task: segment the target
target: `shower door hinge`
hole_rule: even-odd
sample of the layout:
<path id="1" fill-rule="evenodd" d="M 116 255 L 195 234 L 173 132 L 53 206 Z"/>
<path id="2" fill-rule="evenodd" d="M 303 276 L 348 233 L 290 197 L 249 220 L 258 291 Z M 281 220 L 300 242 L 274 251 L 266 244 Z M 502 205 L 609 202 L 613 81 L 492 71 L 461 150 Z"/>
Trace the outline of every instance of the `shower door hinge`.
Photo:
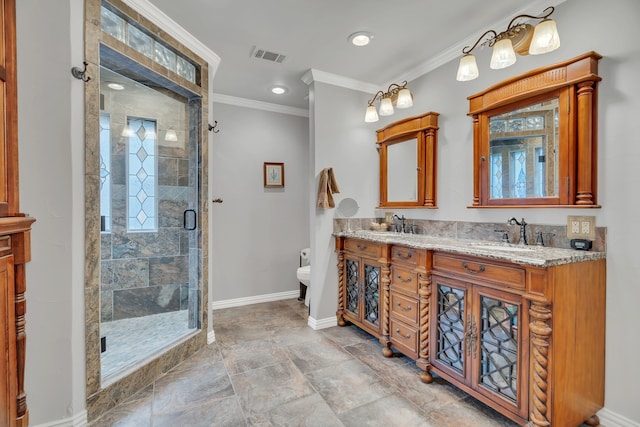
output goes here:
<path id="1" fill-rule="evenodd" d="M 101 345 L 101 353 L 104 353 L 106 350 L 106 337 L 101 337 L 100 341 Z"/>

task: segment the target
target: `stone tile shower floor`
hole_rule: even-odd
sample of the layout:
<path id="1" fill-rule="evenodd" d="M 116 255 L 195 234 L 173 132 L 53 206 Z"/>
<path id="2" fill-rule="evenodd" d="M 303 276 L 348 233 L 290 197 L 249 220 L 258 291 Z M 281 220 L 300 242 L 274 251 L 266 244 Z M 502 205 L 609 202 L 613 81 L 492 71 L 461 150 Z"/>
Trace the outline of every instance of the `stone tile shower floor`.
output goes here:
<path id="1" fill-rule="evenodd" d="M 101 354 L 101 369 L 102 381 L 108 380 L 119 373 L 137 365 L 144 360 L 154 355 L 194 330 L 188 328 L 188 310 L 170 312 L 101 323 L 101 337 L 107 337 L 107 350 Z"/>
<path id="2" fill-rule="evenodd" d="M 354 326 L 336 327 L 315 331 L 307 326 L 307 308 L 295 299 L 213 311 L 212 318 L 217 342 L 204 348 L 128 400 L 90 423 L 89 427 L 120 426 L 142 427 L 177 426 L 275 426 L 360 427 L 364 426 L 487 427 L 512 427 L 514 423 L 439 378 L 429 385 L 422 383 L 418 376 L 419 370 L 411 360 L 403 356 L 386 358 L 381 355 L 381 345 L 374 339 Z"/>

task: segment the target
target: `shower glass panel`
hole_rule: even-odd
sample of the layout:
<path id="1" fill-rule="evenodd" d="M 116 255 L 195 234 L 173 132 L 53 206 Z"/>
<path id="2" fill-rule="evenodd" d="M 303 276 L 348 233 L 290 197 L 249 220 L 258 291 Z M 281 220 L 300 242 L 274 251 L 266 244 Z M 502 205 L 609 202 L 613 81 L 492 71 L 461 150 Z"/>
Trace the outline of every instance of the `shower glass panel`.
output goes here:
<path id="1" fill-rule="evenodd" d="M 112 54 L 104 58 L 100 73 L 100 133 L 101 221 L 101 335 L 102 339 L 101 370 L 103 381 L 118 377 L 148 359 L 155 357 L 165 349 L 199 328 L 198 293 L 197 218 L 197 133 L 191 130 L 201 120 L 192 98 L 175 92 L 147 75 L 138 78 L 125 67 L 113 67 L 118 62 Z"/>

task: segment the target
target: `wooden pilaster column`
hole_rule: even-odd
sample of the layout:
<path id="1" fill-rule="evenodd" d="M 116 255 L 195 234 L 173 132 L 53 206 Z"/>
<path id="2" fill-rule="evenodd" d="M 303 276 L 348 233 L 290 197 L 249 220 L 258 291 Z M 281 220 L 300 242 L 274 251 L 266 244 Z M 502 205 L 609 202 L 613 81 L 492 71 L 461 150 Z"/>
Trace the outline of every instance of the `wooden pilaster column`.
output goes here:
<path id="1" fill-rule="evenodd" d="M 576 205 L 594 205 L 594 182 L 595 176 L 592 171 L 593 169 L 594 142 L 593 127 L 593 98 L 595 83 L 594 81 L 586 81 L 578 84 L 577 95 L 577 143 L 578 147 L 577 170 L 577 182 Z"/>

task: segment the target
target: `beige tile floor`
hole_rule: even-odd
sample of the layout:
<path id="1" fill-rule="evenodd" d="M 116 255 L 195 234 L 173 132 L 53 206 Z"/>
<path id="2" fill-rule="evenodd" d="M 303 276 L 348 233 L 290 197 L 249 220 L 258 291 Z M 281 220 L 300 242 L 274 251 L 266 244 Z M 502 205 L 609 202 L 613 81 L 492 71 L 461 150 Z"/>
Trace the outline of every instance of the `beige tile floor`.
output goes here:
<path id="1" fill-rule="evenodd" d="M 307 308 L 295 299 L 213 311 L 213 318 L 216 341 L 163 376 L 129 400 L 90 423 L 90 427 L 117 426 L 143 427 L 148 426 L 276 426 L 361 427 L 366 426 L 499 427 L 516 425 L 506 418 L 437 377 L 431 385 L 423 384 L 418 377 L 419 370 L 411 360 L 405 357 L 384 358 L 381 354 L 381 345 L 369 335 L 352 326 L 331 328 L 315 331 L 307 326 Z"/>

